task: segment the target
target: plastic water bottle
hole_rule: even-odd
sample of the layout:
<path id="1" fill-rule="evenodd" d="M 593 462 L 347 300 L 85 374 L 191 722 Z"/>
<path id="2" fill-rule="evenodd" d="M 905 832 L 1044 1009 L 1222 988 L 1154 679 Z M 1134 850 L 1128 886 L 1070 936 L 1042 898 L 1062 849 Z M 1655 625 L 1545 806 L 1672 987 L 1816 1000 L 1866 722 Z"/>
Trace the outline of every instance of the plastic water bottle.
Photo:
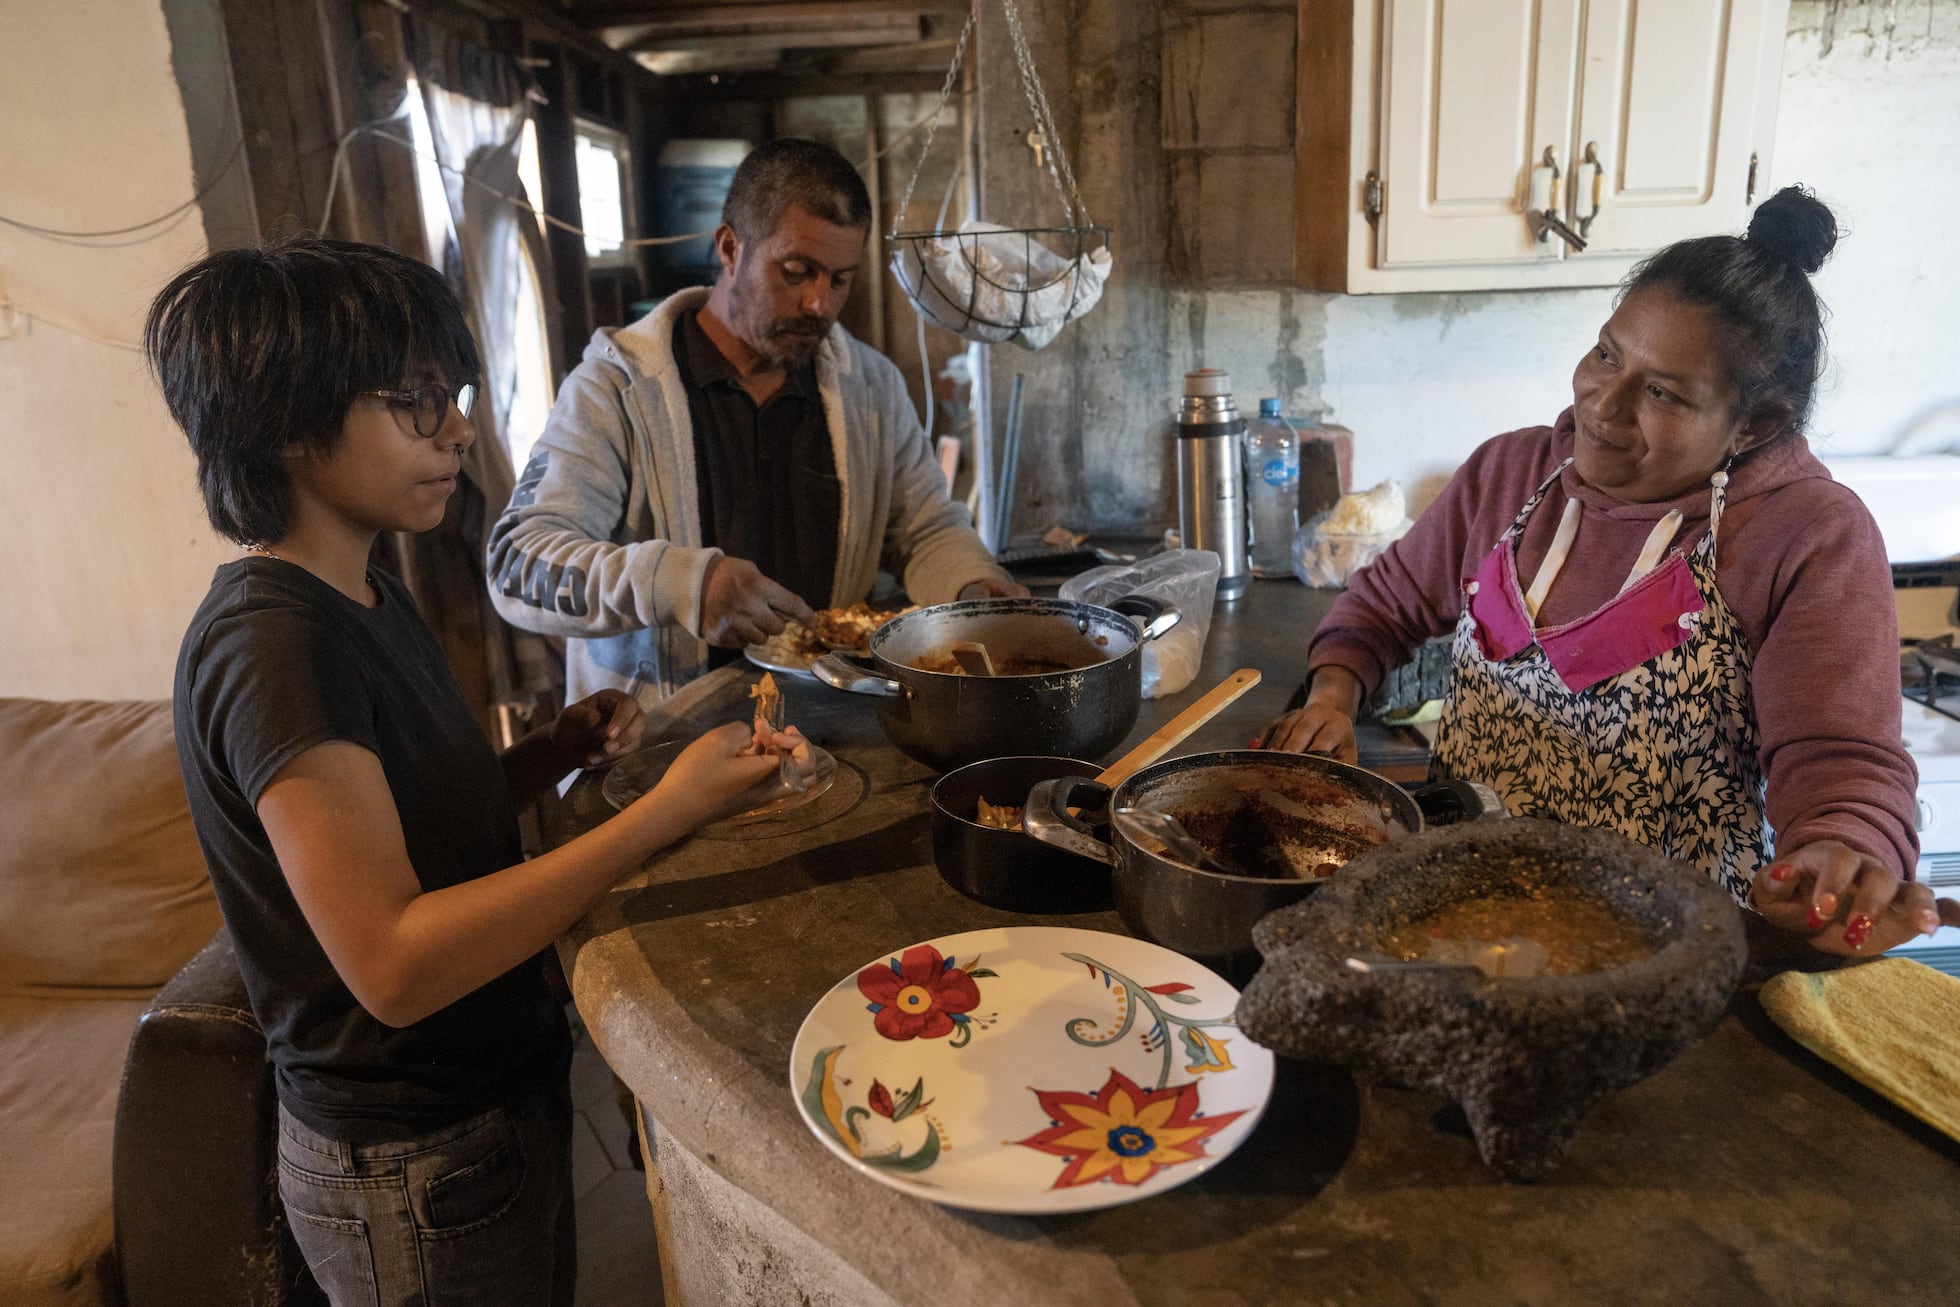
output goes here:
<path id="1" fill-rule="evenodd" d="M 1250 566 L 1255 577 L 1291 576 L 1291 548 L 1298 521 L 1300 450 L 1298 431 L 1281 415 L 1281 399 L 1261 398 L 1258 418 L 1249 424 L 1245 437 L 1250 537 Z"/>

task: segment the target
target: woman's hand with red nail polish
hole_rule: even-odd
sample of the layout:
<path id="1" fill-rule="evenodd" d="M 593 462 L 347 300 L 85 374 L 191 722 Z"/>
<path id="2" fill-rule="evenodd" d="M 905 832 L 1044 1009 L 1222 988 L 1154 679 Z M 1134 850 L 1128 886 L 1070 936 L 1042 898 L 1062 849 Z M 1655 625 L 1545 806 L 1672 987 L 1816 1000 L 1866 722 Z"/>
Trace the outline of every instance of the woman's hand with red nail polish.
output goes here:
<path id="1" fill-rule="evenodd" d="M 1927 931 L 1928 913 L 1933 923 L 1960 925 L 1960 901 L 1936 900 L 1928 886 L 1906 881 L 1879 860 L 1835 841 L 1816 841 L 1794 851 L 1785 851 L 1755 878 L 1750 905 L 1778 927 L 1808 935 L 1813 946 L 1824 952 L 1850 956 L 1872 956 Z"/>

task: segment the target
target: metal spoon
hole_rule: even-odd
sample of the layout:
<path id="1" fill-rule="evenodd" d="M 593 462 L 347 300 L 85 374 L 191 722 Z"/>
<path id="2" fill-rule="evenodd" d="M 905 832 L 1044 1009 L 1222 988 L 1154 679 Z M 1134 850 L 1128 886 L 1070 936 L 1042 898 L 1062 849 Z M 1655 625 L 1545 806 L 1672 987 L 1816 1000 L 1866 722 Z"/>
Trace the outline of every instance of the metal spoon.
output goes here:
<path id="1" fill-rule="evenodd" d="M 1545 946 L 1537 941 L 1525 938 L 1514 938 L 1494 943 L 1443 940 L 1435 942 L 1436 954 L 1407 960 L 1368 952 L 1346 958 L 1345 965 L 1350 969 L 1361 973 L 1450 970 L 1477 972 L 1488 978 L 1522 978 L 1544 974 L 1548 955 Z"/>
<path id="2" fill-rule="evenodd" d="M 1134 842 L 1153 844 L 1164 849 L 1181 861 L 1197 867 L 1229 875 L 1246 875 L 1243 870 L 1200 845 L 1174 816 L 1158 811 L 1128 807 L 1115 809 L 1111 815 L 1112 824 Z"/>

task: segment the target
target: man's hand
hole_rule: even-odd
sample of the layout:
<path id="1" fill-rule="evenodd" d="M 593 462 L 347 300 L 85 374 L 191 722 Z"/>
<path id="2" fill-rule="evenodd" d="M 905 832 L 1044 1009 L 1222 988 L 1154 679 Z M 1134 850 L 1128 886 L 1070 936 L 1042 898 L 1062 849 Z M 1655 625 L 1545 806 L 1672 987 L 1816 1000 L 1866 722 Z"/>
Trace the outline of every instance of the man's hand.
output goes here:
<path id="1" fill-rule="evenodd" d="M 969 583 L 959 591 L 957 598 L 962 601 L 998 597 L 1025 598 L 1031 593 L 1027 587 L 1006 578 L 987 578 Z"/>
<path id="2" fill-rule="evenodd" d="M 784 630 L 786 617 L 807 623 L 815 616 L 803 599 L 763 575 L 751 561 L 720 555 L 711 562 L 704 583 L 701 634 L 713 646 L 739 649 L 749 644 L 762 642 Z"/>

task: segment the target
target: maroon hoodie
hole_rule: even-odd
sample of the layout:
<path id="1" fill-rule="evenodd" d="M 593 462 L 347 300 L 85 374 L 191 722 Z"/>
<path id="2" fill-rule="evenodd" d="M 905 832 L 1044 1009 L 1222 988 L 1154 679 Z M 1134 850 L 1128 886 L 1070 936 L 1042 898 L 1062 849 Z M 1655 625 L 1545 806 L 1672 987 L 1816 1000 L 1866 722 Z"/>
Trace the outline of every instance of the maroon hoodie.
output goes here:
<path id="1" fill-rule="evenodd" d="M 1783 855 L 1819 839 L 1836 839 L 1911 877 L 1919 852 L 1914 823 L 1916 766 L 1902 744 L 1896 607 L 1883 542 L 1876 522 L 1851 490 L 1834 482 L 1801 435 L 1793 432 L 1733 465 L 1717 549 L 1717 587 L 1748 640 L 1769 820 Z M 1356 575 L 1311 639 L 1309 666 L 1345 666 L 1370 692 L 1425 639 L 1453 631 L 1461 609 L 1461 581 L 1469 579 L 1541 481 L 1573 453 L 1573 419 L 1569 409 L 1555 423 L 1494 437 L 1476 450 L 1405 537 Z M 1663 503 L 1624 503 L 1584 484 L 1568 466 L 1535 510 L 1519 542 L 1517 576 L 1528 589 L 1552 540 L 1569 497 L 1585 505 L 1576 540 L 1537 617 L 1540 628 L 1568 623 L 1593 611 L 1617 595 L 1656 520 L 1677 508 L 1685 516 L 1673 544 L 1687 552 L 1707 531 L 1711 494 L 1705 486 Z"/>

